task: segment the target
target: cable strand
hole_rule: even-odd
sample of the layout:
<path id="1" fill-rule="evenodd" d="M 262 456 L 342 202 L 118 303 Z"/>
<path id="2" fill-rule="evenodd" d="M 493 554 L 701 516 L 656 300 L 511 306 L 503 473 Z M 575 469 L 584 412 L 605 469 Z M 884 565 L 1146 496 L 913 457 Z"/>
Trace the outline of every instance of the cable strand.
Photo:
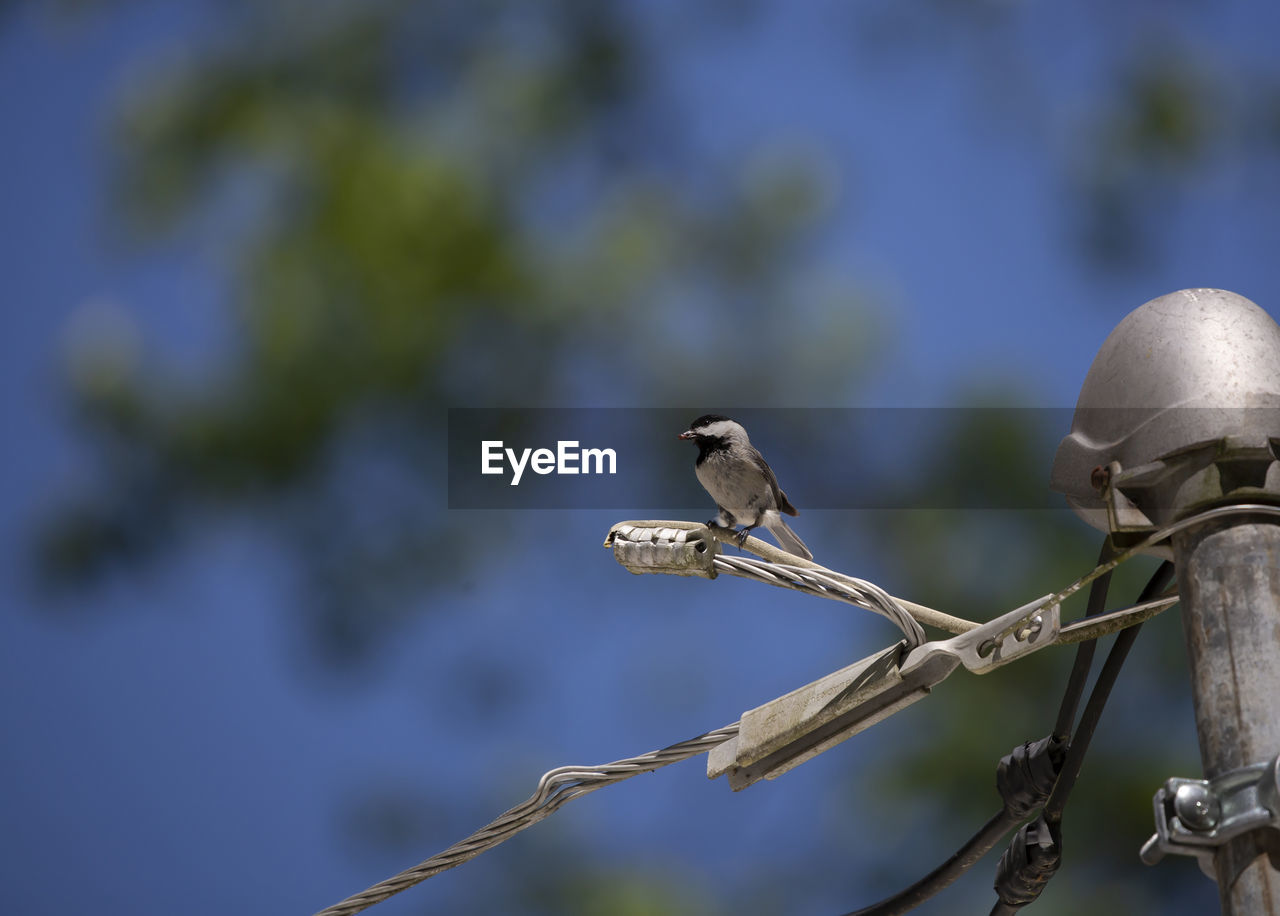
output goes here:
<path id="1" fill-rule="evenodd" d="M 907 610 L 901 602 L 873 583 L 819 567 L 815 569 L 787 563 L 770 562 L 753 558 L 720 554 L 715 557 L 714 564 L 718 569 L 731 574 L 844 602 L 878 614 L 893 622 L 906 636 L 909 650 L 926 642 L 926 636 L 921 625 Z"/>
<path id="2" fill-rule="evenodd" d="M 534 793 L 530 798 L 505 812 L 480 830 L 421 863 L 319 912 L 315 916 L 350 916 L 446 870 L 453 868 L 498 845 L 517 833 L 542 820 L 566 803 L 603 787 L 704 753 L 737 735 L 739 726 L 737 722 L 695 738 L 637 756 L 593 767 L 569 766 L 552 769 L 541 777 Z"/>

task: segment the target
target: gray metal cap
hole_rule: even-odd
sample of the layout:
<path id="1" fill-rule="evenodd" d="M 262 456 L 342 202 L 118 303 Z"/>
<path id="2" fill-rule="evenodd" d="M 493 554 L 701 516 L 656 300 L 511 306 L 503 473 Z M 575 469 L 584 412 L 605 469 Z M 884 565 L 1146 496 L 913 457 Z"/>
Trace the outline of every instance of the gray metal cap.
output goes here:
<path id="1" fill-rule="evenodd" d="M 1108 515 L 1102 498 L 1091 482 L 1092 469 L 1116 461 L 1128 469 L 1192 447 L 1232 436 L 1242 445 L 1265 445 L 1268 438 L 1280 437 L 1272 422 L 1259 423 L 1260 408 L 1280 408 L 1280 327 L 1262 308 L 1238 294 L 1218 289 L 1186 289 L 1151 300 L 1128 315 L 1109 335 L 1096 356 L 1082 386 L 1070 432 L 1059 445 L 1050 476 L 1050 488 L 1065 495 L 1069 504 L 1089 525 L 1108 532 Z"/>

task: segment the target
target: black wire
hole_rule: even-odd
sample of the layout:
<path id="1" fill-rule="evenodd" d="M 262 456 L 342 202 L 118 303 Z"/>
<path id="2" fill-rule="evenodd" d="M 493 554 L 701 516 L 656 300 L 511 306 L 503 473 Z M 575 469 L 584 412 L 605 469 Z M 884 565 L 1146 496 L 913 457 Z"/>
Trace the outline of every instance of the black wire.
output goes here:
<path id="1" fill-rule="evenodd" d="M 1009 866 L 1012 849 L 1002 859 L 996 878 L 996 889 L 1000 897 L 991 911 L 991 916 L 1009 916 L 1037 899 L 1058 868 L 1062 857 L 1061 836 L 1062 812 L 1080 774 L 1080 770 L 1107 700 L 1142 626 L 1139 622 L 1119 632 L 1095 683 L 1069 746 L 1056 783 L 1041 812 L 1041 818 L 1053 840 L 1042 861 L 1028 863 L 1032 869 L 1026 874 L 1021 865 Z M 1138 597 L 1138 604 L 1148 601 L 1165 590 L 1174 573 L 1174 564 L 1166 562 L 1160 565 Z M 1009 893 L 1016 894 L 1010 903 L 1005 898 Z"/>
<path id="2" fill-rule="evenodd" d="M 1040 814 L 1051 838 L 1051 846 L 1040 856 L 1021 863 L 1011 847 L 997 869 L 996 889 L 1000 897 L 991 911 L 992 916 L 1009 916 L 1036 899 L 1056 871 L 1061 861 L 1061 840 L 1060 827 L 1063 810 L 1080 772 L 1084 757 L 1115 682 L 1141 627 L 1140 623 L 1120 631 L 1092 689 L 1083 714 L 1072 738 L 1055 785 Z M 1079 652 L 1059 716 L 1059 728 L 1065 719 L 1068 727 L 1078 701 L 1072 691 L 1079 691 L 1088 673 L 1088 661 L 1093 654 Z M 1141 592 L 1137 603 L 1145 602 L 1164 590 L 1174 572 L 1173 563 L 1165 562 L 1157 569 Z M 1090 594 L 1090 614 L 1101 609 L 1102 597 L 1095 602 L 1096 589 Z M 1104 557 L 1109 547 L 1104 545 Z M 1023 839 L 1020 833 L 1015 843 Z M 1005 900 L 1012 895 L 1011 903 Z"/>
<path id="3" fill-rule="evenodd" d="M 980 860 L 1019 822 L 1019 818 L 1005 808 L 995 815 L 955 853 L 933 871 L 907 888 L 877 903 L 856 911 L 852 911 L 844 916 L 898 916 L 913 909 L 951 884 L 974 864 Z"/>
<path id="4" fill-rule="evenodd" d="M 1078 645 L 1076 655 L 1052 735 L 1065 743 L 1070 737 L 1078 706 L 1092 663 L 1096 648 L 1096 640 L 1085 640 Z M 1085 618 L 1103 613 L 1113 571 L 1108 571 L 1091 584 Z M 1112 560 L 1118 553 L 1108 535 L 1101 548 L 1097 566 Z"/>
<path id="5" fill-rule="evenodd" d="M 867 907 L 849 912 L 844 916 L 898 916 L 909 911 L 947 887 L 979 860 L 1023 818 L 1005 807 L 994 815 L 958 850 L 934 870 L 904 890 Z M 1142 624 L 1137 624 L 1122 631 L 1113 646 L 1090 696 L 1075 736 L 1071 741 L 1057 781 L 1043 809 L 1046 821 L 1055 828 L 1061 819 L 1062 809 L 1079 774 L 1083 758 L 1116 678 Z M 1079 645 L 1052 737 L 1065 744 L 1070 734 L 1096 648 L 1096 640 L 1086 640 Z M 1112 573 L 1108 571 L 1092 583 L 1085 617 L 1093 616 L 1104 611 Z M 1172 563 L 1164 562 L 1143 589 L 1137 603 L 1149 600 L 1167 586 L 1174 569 Z M 1108 537 L 1101 548 L 1098 566 L 1113 559 L 1117 552 Z M 998 900 L 991 916 L 1008 916 L 1018 910 Z"/>
<path id="6" fill-rule="evenodd" d="M 1060 822 L 1067 799 L 1077 779 L 1088 747 L 1112 688 L 1129 651 L 1142 627 L 1141 622 L 1121 631 L 1115 640 L 1091 693 L 1086 707 L 1070 744 L 1061 774 L 1042 812 L 1051 825 Z M 1155 572 L 1142 591 L 1136 603 L 1142 603 L 1151 599 L 1166 588 L 1175 571 L 1174 564 L 1166 560 Z"/>
<path id="7" fill-rule="evenodd" d="M 844 916 L 896 916 L 909 911 L 947 887 L 984 856 L 1023 818 L 1015 814 L 1006 806 L 999 811 L 955 853 L 934 870 L 905 889 L 876 903 L 849 913 Z M 1070 731 L 1090 668 L 1096 644 L 1095 639 L 1079 643 L 1073 668 L 1058 716 L 1054 735 L 1064 746 L 1070 735 Z M 1108 571 L 1092 582 L 1085 617 L 1097 615 L 1104 610 L 1112 572 Z M 1108 537 L 1102 545 L 1097 565 L 1110 561 L 1118 553 Z"/>
<path id="8" fill-rule="evenodd" d="M 1121 631 L 1114 642 L 1095 683 L 1070 745 L 1056 784 L 1044 806 L 1041 815 L 1052 833 L 1058 856 L 1060 856 L 1060 824 L 1067 800 L 1078 778 L 1085 754 L 1120 670 L 1142 626 L 1138 623 Z M 1166 588 L 1175 570 L 1174 565 L 1166 560 L 1154 573 L 1143 589 L 1136 603 L 1142 603 L 1151 599 Z M 1027 904 L 1009 904 L 1003 900 L 998 900 L 991 911 L 991 916 L 1010 916 Z M 1040 878 L 1043 886 L 1052 876 L 1052 869 Z M 997 888 L 1003 879 L 1002 875 L 997 877 Z M 1077 673 L 1073 670 L 1073 682 Z"/>

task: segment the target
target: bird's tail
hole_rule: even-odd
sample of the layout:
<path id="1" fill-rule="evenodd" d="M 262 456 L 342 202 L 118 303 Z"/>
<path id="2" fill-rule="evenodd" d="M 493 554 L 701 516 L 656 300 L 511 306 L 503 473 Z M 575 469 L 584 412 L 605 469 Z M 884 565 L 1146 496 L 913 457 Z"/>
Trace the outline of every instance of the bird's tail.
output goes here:
<path id="1" fill-rule="evenodd" d="M 786 523 L 779 517 L 775 517 L 764 520 L 764 525 L 778 542 L 780 547 L 787 552 L 811 561 L 814 556 L 804 543 Z"/>

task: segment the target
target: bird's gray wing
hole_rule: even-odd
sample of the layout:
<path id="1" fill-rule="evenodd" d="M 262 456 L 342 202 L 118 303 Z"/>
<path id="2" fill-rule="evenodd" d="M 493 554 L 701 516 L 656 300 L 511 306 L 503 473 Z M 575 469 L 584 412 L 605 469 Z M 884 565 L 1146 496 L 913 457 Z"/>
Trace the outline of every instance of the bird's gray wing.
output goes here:
<path id="1" fill-rule="evenodd" d="M 759 451 L 752 447 L 752 460 L 764 478 L 771 494 L 773 499 L 773 507 L 784 513 L 795 516 L 799 514 L 797 509 L 792 505 L 784 492 L 780 489 L 774 473 Z"/>

